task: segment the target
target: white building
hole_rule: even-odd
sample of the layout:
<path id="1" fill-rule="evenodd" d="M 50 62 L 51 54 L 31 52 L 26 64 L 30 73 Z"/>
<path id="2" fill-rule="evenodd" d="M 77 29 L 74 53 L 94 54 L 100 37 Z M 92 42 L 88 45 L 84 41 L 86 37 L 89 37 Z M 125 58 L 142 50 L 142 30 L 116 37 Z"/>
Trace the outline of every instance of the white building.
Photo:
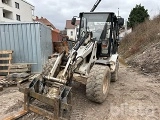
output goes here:
<path id="1" fill-rule="evenodd" d="M 79 25 L 80 21 L 78 19 L 76 22 L 75 26 L 71 24 L 71 20 L 66 20 L 66 27 L 65 28 L 67 32 L 67 37 L 68 35 L 69 39 L 74 40 L 76 40 L 77 34 L 77 29 Z"/>
<path id="2" fill-rule="evenodd" d="M 24 0 L 0 0 L 0 22 L 15 22 L 19 21 L 24 22 L 28 22 L 33 21 L 34 8 L 35 7 L 26 1 Z"/>

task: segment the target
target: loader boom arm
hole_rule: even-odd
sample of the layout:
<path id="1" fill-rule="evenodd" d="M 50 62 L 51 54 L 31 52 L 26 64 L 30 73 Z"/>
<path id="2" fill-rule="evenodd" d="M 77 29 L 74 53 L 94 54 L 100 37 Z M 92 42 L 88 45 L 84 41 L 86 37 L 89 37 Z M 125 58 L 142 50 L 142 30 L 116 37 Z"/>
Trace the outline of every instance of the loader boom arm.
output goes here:
<path id="1" fill-rule="evenodd" d="M 94 11 L 97 7 L 101 1 L 102 0 L 97 0 L 93 7 L 90 11 L 90 12 L 94 12 Z"/>

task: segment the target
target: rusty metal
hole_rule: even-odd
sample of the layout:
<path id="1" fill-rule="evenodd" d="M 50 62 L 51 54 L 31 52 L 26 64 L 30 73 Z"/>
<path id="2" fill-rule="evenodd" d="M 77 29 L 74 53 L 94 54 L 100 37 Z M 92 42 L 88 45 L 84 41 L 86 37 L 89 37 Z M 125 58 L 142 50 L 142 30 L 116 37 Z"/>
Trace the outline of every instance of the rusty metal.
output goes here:
<path id="1" fill-rule="evenodd" d="M 44 78 L 51 81 L 60 83 L 65 84 L 66 84 L 67 81 L 65 80 L 60 79 L 49 76 L 44 76 Z"/>
<path id="2" fill-rule="evenodd" d="M 29 88 L 29 87 L 28 83 L 23 83 L 23 85 L 19 85 L 19 91 L 23 93 L 24 93 L 24 110 L 27 111 L 31 111 L 44 116 L 47 118 L 56 120 L 63 119 L 69 119 L 69 117 L 71 113 L 71 107 L 72 109 L 71 102 L 71 87 L 65 86 L 60 86 L 52 87 L 51 90 L 53 89 L 57 89 L 53 92 L 59 92 L 57 95 L 57 93 L 53 93 L 52 97 L 48 97 L 46 93 L 46 95 L 38 93 L 39 91 L 37 87 L 39 86 L 40 82 L 41 81 L 37 81 L 33 83 L 35 84 L 34 85 L 35 91 L 31 88 Z M 35 99 L 41 102 L 49 105 L 53 107 L 54 108 L 53 112 L 50 112 L 32 104 L 32 100 L 33 100 Z M 27 85 L 28 85 L 28 87 L 26 87 Z M 50 93 L 51 95 L 52 93 L 52 92 Z"/>
<path id="3" fill-rule="evenodd" d="M 20 118 L 28 113 L 28 111 L 23 110 L 19 112 L 15 115 L 5 118 L 4 120 L 15 120 L 19 118 Z"/>
<path id="4" fill-rule="evenodd" d="M 47 97 L 52 98 L 58 97 L 59 95 L 59 88 L 54 87 L 52 88 L 51 88 L 47 94 Z"/>
<path id="5" fill-rule="evenodd" d="M 50 96 L 52 97 L 48 97 L 47 94 L 41 93 L 40 86 L 42 84 L 40 79 L 41 77 L 39 76 L 32 81 L 33 82 L 27 83 L 30 81 L 25 81 L 21 83 L 19 83 L 19 91 L 23 93 L 24 93 L 24 110 L 20 112 L 15 115 L 9 117 L 4 120 L 15 120 L 21 117 L 29 112 L 29 111 L 34 112 L 43 116 L 49 119 L 53 120 L 57 120 L 64 119 L 62 120 L 69 119 L 69 118 L 71 114 L 71 108 L 72 110 L 71 101 L 71 87 L 66 86 L 58 83 L 59 84 L 55 84 L 55 82 L 51 83 L 53 84 L 50 90 L 56 89 L 53 91 L 50 92 L 52 93 L 47 92 L 52 95 Z M 40 102 L 50 106 L 53 108 L 53 111 L 49 111 L 47 110 L 34 105 L 33 102 L 34 100 L 38 100 Z M 38 80 L 36 79 L 39 78 Z"/>
<path id="6" fill-rule="evenodd" d="M 54 111 L 54 114 L 50 112 L 48 112 L 48 111 L 41 108 L 37 107 L 33 105 L 29 105 L 29 110 L 41 115 L 46 117 L 47 118 L 53 120 L 58 120 L 59 117 L 57 113 Z M 58 105 L 57 107 L 59 108 Z"/>
<path id="7" fill-rule="evenodd" d="M 24 93 L 24 109 L 27 111 L 32 111 L 36 113 L 44 116 L 50 119 L 58 120 L 59 116 L 59 115 L 58 111 L 59 112 L 58 108 L 59 110 L 58 104 L 59 106 L 59 99 L 55 98 L 56 99 L 52 99 L 40 94 L 33 91 L 28 88 L 25 88 L 25 89 L 21 87 L 20 90 L 20 91 Z M 31 104 L 31 98 L 34 98 L 41 102 L 49 105 L 54 107 L 54 111 L 53 113 L 49 112 L 48 111 L 41 108 L 35 106 Z"/>

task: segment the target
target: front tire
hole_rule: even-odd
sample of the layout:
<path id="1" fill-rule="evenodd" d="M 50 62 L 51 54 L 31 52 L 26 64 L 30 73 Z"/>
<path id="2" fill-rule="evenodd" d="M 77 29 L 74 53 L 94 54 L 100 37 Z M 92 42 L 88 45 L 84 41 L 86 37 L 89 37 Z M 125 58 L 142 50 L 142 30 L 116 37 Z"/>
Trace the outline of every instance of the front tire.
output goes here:
<path id="1" fill-rule="evenodd" d="M 89 76 L 87 80 L 86 89 L 86 95 L 89 100 L 99 103 L 103 103 L 105 100 L 108 94 L 110 83 L 111 76 L 110 69 L 108 66 L 96 65 L 94 65 L 90 71 Z"/>

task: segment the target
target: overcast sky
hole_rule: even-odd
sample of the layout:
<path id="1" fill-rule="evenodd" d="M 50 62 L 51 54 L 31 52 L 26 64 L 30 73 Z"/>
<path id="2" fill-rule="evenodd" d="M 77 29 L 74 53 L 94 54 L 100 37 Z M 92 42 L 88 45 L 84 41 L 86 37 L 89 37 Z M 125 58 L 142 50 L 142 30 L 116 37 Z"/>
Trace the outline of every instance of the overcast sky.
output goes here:
<path id="1" fill-rule="evenodd" d="M 51 22 L 53 23 L 56 28 L 62 30 L 65 28 L 65 24 L 66 20 L 70 20 L 72 17 L 73 16 L 78 16 L 79 14 L 79 12 L 85 12 L 90 11 L 96 1 L 97 0 L 25 0 L 27 1 L 33 5 L 35 6 L 35 16 L 41 17 L 42 16 L 46 18 Z M 104 11 L 108 12 L 108 11 L 117 13 L 116 14 L 117 16 L 118 12 L 118 7 L 120 10 L 120 16 L 126 19 L 128 19 L 129 14 L 132 8 L 136 6 L 136 4 L 140 4 L 144 6 L 147 10 L 148 8 L 149 15 L 152 17 L 160 13 L 160 0 L 118 0 L 101 0 L 101 2 L 95 11 Z"/>

